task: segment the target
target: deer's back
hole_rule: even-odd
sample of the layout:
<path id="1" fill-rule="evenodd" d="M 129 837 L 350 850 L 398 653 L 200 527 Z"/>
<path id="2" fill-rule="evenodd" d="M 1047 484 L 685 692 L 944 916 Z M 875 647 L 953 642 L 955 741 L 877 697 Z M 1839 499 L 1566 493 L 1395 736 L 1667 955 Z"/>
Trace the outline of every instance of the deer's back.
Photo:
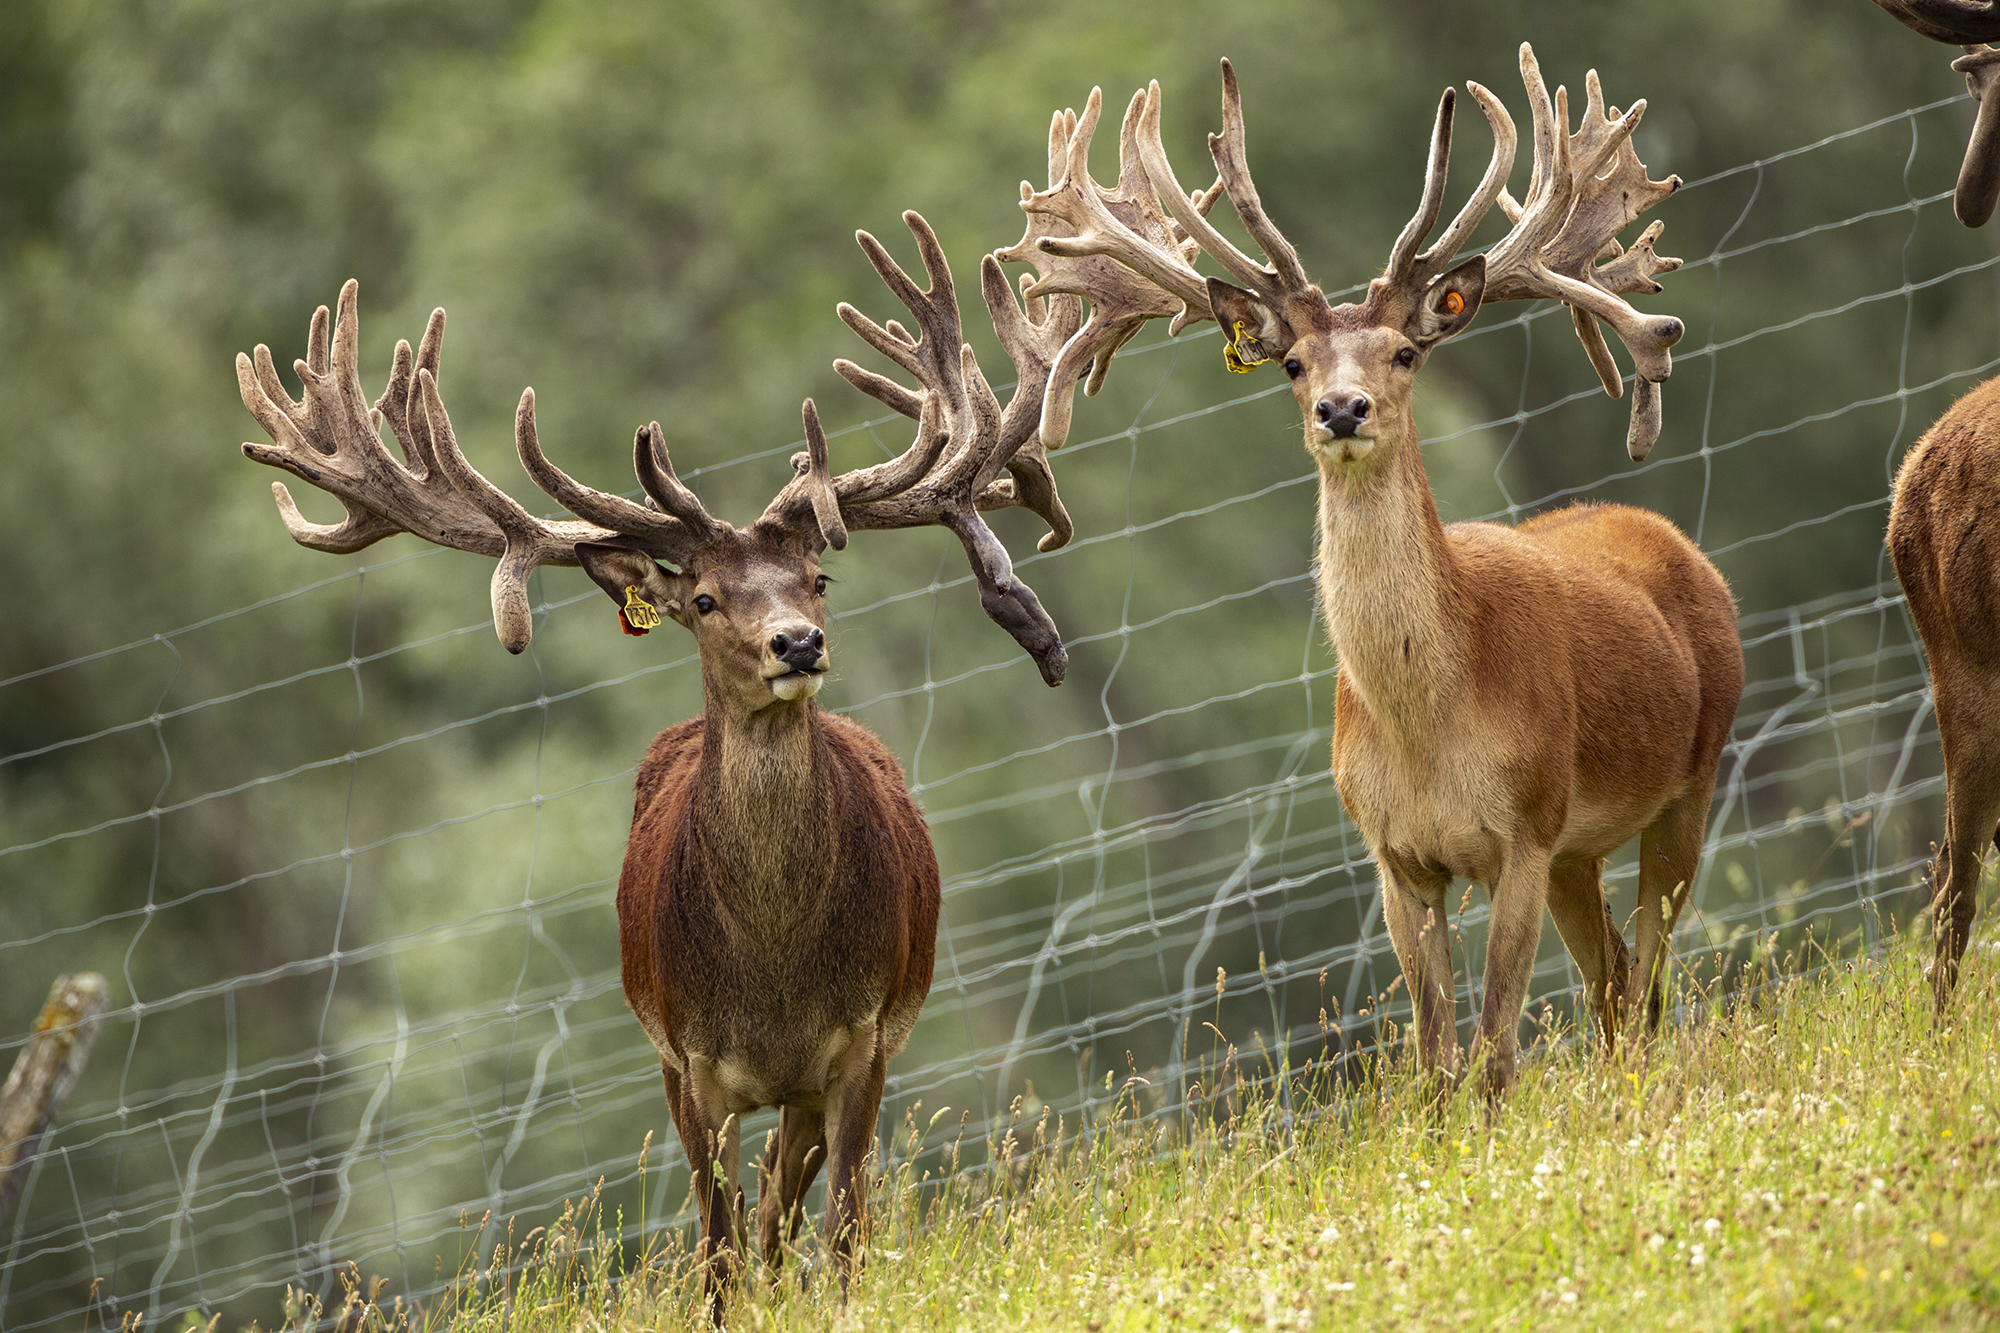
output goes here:
<path id="1" fill-rule="evenodd" d="M 1889 550 L 1936 675 L 1976 668 L 1982 676 L 2000 672 L 2000 378 L 1979 385 L 1955 403 L 1910 451 L 1898 472 L 1888 531 Z"/>
<path id="2" fill-rule="evenodd" d="M 700 717 L 660 733 L 640 768 L 638 808 L 617 897 L 627 1001 L 670 1064 L 695 1055 L 755 1071 L 757 1082 L 780 1100 L 793 1091 L 809 1093 L 839 1035 L 876 1019 L 891 1055 L 904 1045 L 930 988 L 940 893 L 936 859 L 924 824 L 893 755 L 870 732 L 842 718 L 821 714 L 819 723 L 837 779 L 829 819 L 772 810 L 770 835 L 817 839 L 816 873 L 780 884 L 736 883 L 708 852 L 699 825 L 696 789 L 705 725 Z M 781 897 L 787 918 L 781 938 L 754 928 L 749 916 Z"/>

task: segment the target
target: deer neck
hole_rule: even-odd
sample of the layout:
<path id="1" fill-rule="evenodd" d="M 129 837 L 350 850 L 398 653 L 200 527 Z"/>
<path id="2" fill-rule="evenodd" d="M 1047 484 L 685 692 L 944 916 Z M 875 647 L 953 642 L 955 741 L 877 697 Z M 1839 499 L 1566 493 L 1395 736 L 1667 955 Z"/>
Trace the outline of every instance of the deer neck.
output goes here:
<path id="1" fill-rule="evenodd" d="M 708 693 L 703 747 L 696 796 L 698 834 L 714 887 L 733 919 L 753 937 L 776 945 L 815 915 L 835 861 L 838 787 L 817 701 L 777 702 L 751 713 L 727 707 L 712 689 Z"/>
<path id="2" fill-rule="evenodd" d="M 1320 473 L 1317 571 L 1322 612 L 1345 675 L 1364 708 L 1408 745 L 1418 747 L 1448 721 L 1467 681 L 1460 574 L 1447 542 L 1422 463 L 1412 415 L 1404 414 L 1402 443 L 1374 461 L 1342 462 L 1325 450 L 1317 452 Z"/>

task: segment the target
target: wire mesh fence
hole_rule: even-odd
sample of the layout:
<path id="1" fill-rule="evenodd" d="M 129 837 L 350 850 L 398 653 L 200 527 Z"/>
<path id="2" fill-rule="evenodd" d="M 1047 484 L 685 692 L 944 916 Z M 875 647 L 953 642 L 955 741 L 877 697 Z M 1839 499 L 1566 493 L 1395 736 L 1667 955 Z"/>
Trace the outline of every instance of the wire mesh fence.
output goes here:
<path id="1" fill-rule="evenodd" d="M 579 577 L 537 574 L 535 647 L 518 661 L 494 649 L 477 560 L 389 545 L 338 565 L 314 557 L 291 593 L 0 683 L 0 708 L 31 707 L 36 690 L 108 691 L 133 700 L 123 723 L 4 758 L 27 771 L 56 757 L 117 776 L 92 797 L 25 805 L 0 830 L 0 876 L 34 900 L 0 921 L 0 969 L 38 974 L 99 965 L 117 995 L 91 1075 L 42 1152 L 0 1250 L 0 1323 L 11 1330 L 195 1310 L 270 1319 L 287 1283 L 325 1294 L 346 1264 L 414 1295 L 598 1183 L 629 1231 L 689 1221 L 653 1053 L 621 1003 L 612 899 L 643 732 L 606 726 L 630 713 L 666 725 L 700 708 L 698 665 L 686 640 L 607 641 L 610 615 Z M 924 1019 L 890 1075 L 883 1125 L 930 1124 L 919 1152 L 983 1143 L 1018 1115 L 1086 1110 L 1138 1074 L 1150 1107 L 1176 1106 L 1212 1034 L 1273 1065 L 1360 1049 L 1396 972 L 1366 855 L 1326 772 L 1334 669 L 1311 605 L 1311 472 L 1283 386 L 1222 375 L 1212 330 L 1129 350 L 1056 464 L 1080 534 L 1066 550 L 1018 562 L 1067 633 L 1074 665 L 1059 695 L 984 620 L 943 534 L 868 534 L 833 572 L 837 679 L 821 699 L 879 732 L 901 757 L 931 823 L 946 878 L 937 967 Z M 1710 552 L 1738 592 L 1748 677 L 1679 951 L 1730 950 L 1752 935 L 1820 929 L 1865 948 L 1916 911 L 1942 783 L 1922 659 L 1879 545 L 1893 462 L 1948 400 L 2000 366 L 1993 270 L 1916 166 L 1962 142 L 1963 103 L 1937 102 L 1690 183 L 1682 194 L 1716 226 L 1656 304 L 1686 318 L 1661 446 L 1644 466 L 1624 462 L 1622 408 L 1591 389 L 1559 307 L 1494 313 L 1438 356 L 1418 399 L 1428 461 L 1446 519 L 1518 517 L 1575 498 L 1629 500 L 1665 510 Z M 1850 213 L 1801 217 L 1785 203 L 1787 178 L 1865 168 Z M 715 461 L 675 448 L 699 489 L 777 473 L 794 442 Z M 1568 1012 L 1577 977 L 1547 931 L 1530 1004 Z M 1789 309 L 1735 301 L 1731 279 L 1765 265 L 1800 273 Z M 1765 383 L 1762 358 L 1790 339 L 1831 350 L 1810 382 Z M 1459 906 L 1461 977 L 1478 978 L 1484 896 Z M 875 419 L 835 435 L 856 459 L 897 446 L 892 423 Z M 234 849 L 224 873 L 174 864 L 195 835 Z M 1630 849 L 1606 879 L 1621 919 L 1634 898 Z M 245 644 L 298 644 L 277 674 Z M 190 737 L 241 736 L 224 764 Z M 1554 394 L 1530 368 L 1568 365 Z M 333 621 L 346 633 L 312 638 L 295 627 Z"/>

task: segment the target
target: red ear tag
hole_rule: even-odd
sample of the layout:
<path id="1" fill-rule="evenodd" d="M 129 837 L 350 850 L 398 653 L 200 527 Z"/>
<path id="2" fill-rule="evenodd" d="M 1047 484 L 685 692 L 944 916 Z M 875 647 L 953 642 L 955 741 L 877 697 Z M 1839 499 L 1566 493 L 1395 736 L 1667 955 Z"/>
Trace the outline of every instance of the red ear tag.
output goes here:
<path id="1" fill-rule="evenodd" d="M 1444 308 L 1450 315 L 1456 315 L 1464 311 L 1465 303 L 1461 294 L 1456 291 L 1450 291 L 1444 297 Z"/>
<path id="2" fill-rule="evenodd" d="M 657 610 L 649 603 L 640 598 L 636 584 L 625 587 L 626 604 L 617 612 L 622 631 L 627 635 L 640 636 L 659 626 L 661 618 Z"/>

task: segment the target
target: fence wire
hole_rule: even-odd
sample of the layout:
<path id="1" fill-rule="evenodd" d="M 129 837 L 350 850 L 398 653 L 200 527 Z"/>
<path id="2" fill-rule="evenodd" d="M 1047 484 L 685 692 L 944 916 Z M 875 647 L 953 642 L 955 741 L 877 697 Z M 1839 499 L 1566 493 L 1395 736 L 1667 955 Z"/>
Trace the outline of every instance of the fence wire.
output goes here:
<path id="1" fill-rule="evenodd" d="M 402 618 L 385 641 L 371 627 L 421 583 L 485 576 L 468 557 L 389 546 L 304 580 L 288 594 L 0 683 L 0 708 L 37 683 L 87 689 L 107 671 L 158 689 L 117 726 L 0 759 L 93 758 L 159 777 L 145 804 L 79 803 L 0 831 L 0 876 L 54 889 L 91 848 L 117 839 L 132 882 L 0 929 L 0 968 L 48 974 L 103 957 L 122 991 L 89 1078 L 42 1150 L 0 1253 L 0 1325 L 13 1330 L 194 1312 L 271 1320 L 287 1283 L 325 1295 L 346 1264 L 414 1296 L 599 1183 L 629 1233 L 690 1220 L 653 1052 L 621 1003 L 612 898 L 642 734 L 566 740 L 588 708 L 650 712 L 663 725 L 699 706 L 698 665 L 686 640 L 599 652 L 606 612 L 578 583 L 538 575 L 535 650 L 503 662 L 485 620 Z M 1079 406 L 1079 435 L 1056 463 L 1081 522 L 1069 549 L 1019 562 L 1071 637 L 1072 679 L 1057 696 L 983 619 L 945 539 L 869 534 L 849 558 L 856 596 L 833 598 L 841 678 L 821 697 L 879 731 L 903 759 L 935 834 L 946 878 L 931 998 L 882 1106 L 885 1154 L 907 1156 L 906 1117 L 932 1125 L 917 1152 L 984 1143 L 1019 1115 L 1087 1112 L 1137 1073 L 1155 1107 L 1175 1105 L 1214 1027 L 1273 1066 L 1348 1054 L 1368 1042 L 1395 968 L 1366 853 L 1327 775 L 1334 666 L 1312 608 L 1310 470 L 1282 386 L 1214 375 L 1218 344 L 1195 334 L 1126 351 L 1101 404 Z M 1726 227 L 1653 304 L 1687 318 L 1660 448 L 1643 467 L 1622 459 L 1622 412 L 1588 384 L 1559 307 L 1499 308 L 1435 360 L 1419 402 L 1445 517 L 1512 519 L 1577 498 L 1629 499 L 1665 509 L 1709 550 L 1739 593 L 1748 678 L 1678 951 L 1729 950 L 1748 936 L 1819 929 L 1866 948 L 1921 907 L 1920 871 L 1940 820 L 1942 778 L 1924 665 L 1879 545 L 1893 463 L 1945 402 L 2000 366 L 1990 309 L 1993 262 L 1953 248 L 1949 196 L 1896 179 L 1856 183 L 1857 211 L 1765 233 L 1786 173 L 1831 169 L 1830 154 L 1960 133 L 1961 103 L 1934 103 L 1686 185 Z M 268 680 L 231 677 L 231 645 L 345 607 L 347 651 Z M 1879 375 L 1759 386 L 1760 353 L 1794 337 L 1868 349 Z M 167 893 L 176 830 L 213 823 L 245 831 L 234 874 Z M 1833 265 L 1841 276 L 1803 289 L 1795 309 L 1732 308 L 1731 277 L 1766 264 Z M 201 958 L 174 922 L 207 911 L 271 922 L 263 956 Z M 1475 892 L 1458 911 L 1461 1022 L 1475 1013 L 1485 908 Z M 424 726 L 381 732 L 377 690 L 429 681 L 439 710 Z M 1579 979 L 1547 930 L 1530 1003 L 1570 1012 Z M 245 733 L 236 770 L 176 768 L 190 734 Z M 286 718 L 330 690 L 351 698 L 340 734 L 288 735 Z M 771 471 L 792 442 L 693 471 L 711 484 L 739 466 Z M 135 1077 L 161 1043 L 191 1052 L 170 1082 Z M 1530 365 L 1567 357 L 1567 390 L 1538 401 Z M 851 425 L 841 446 L 897 448 L 892 424 Z M 1635 893 L 1629 850 L 1606 880 L 1621 916 Z M 163 989 L 150 950 L 190 954 Z M 1508 396 L 1467 384 L 1520 382 L 1511 411 L 1476 410 Z"/>

